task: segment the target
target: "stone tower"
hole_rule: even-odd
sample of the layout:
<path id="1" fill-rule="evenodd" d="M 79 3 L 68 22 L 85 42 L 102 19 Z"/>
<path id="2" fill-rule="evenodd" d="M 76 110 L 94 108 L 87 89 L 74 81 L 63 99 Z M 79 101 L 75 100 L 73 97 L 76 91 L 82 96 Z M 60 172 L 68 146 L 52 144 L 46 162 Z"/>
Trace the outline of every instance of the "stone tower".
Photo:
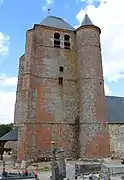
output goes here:
<path id="1" fill-rule="evenodd" d="M 105 157 L 110 156 L 109 135 L 108 125 L 107 122 L 106 105 L 105 100 L 104 85 L 102 65 L 101 51 L 100 40 L 100 35 L 101 31 L 100 28 L 94 25 L 93 24 L 89 18 L 87 14 L 86 14 L 84 19 L 81 25 L 76 31 L 77 53 L 77 60 L 79 76 L 78 75 L 79 79 L 80 113 L 80 135 L 81 157 L 87 157 L 91 158 L 98 157 Z"/>
<path id="2" fill-rule="evenodd" d="M 106 117 L 106 113 L 103 76 L 102 68 L 100 42 L 100 29 L 92 24 L 87 15 L 86 15 L 80 27 L 76 30 L 62 19 L 54 16 L 49 16 L 44 19 L 41 24 L 34 25 L 33 29 L 27 31 L 26 38 L 26 43 L 25 54 L 20 59 L 18 82 L 15 109 L 15 126 L 18 126 L 18 159 L 23 160 L 32 159 L 43 156 L 45 157 L 49 155 L 51 151 L 51 141 L 55 141 L 58 148 L 62 147 L 65 151 L 67 156 L 75 156 L 76 151 L 82 157 L 105 157 L 109 156 L 109 142 L 108 129 Z"/>
<path id="3" fill-rule="evenodd" d="M 67 155 L 72 156 L 72 152 L 74 140 L 73 133 L 74 135 L 74 129 L 75 117 L 77 117 L 77 88 L 76 65 L 75 42 L 75 29 L 64 21 L 63 19 L 51 16 L 47 16 L 40 25 L 34 25 L 33 29 L 27 31 L 26 38 L 26 46 L 25 55 L 21 57 L 20 61 L 19 76 L 17 92 L 16 104 L 15 111 L 15 123 L 19 128 L 19 148 L 18 155 L 19 159 L 25 159 L 25 160 L 38 157 L 41 155 L 46 157 L 51 151 L 51 141 L 55 141 L 57 147 L 63 147 L 66 151 Z"/>

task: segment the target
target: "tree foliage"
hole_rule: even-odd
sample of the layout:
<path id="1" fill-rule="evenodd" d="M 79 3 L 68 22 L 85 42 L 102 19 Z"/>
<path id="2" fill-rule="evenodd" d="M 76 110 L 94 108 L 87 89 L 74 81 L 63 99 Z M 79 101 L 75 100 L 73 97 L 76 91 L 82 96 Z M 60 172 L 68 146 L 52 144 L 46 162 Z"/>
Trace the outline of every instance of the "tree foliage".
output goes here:
<path id="1" fill-rule="evenodd" d="M 11 124 L 0 124 L 0 137 L 4 136 L 5 134 L 12 130 L 13 126 L 12 122 Z"/>

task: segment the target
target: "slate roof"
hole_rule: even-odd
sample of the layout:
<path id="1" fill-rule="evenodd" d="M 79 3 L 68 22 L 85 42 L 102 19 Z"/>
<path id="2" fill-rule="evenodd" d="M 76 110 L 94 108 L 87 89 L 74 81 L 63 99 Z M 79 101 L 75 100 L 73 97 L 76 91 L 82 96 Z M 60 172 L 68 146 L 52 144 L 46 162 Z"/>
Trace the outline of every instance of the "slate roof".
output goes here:
<path id="1" fill-rule="evenodd" d="M 106 96 L 107 113 L 108 117 L 108 123 L 113 123 L 111 124 L 117 123 L 115 124 L 120 124 L 124 123 L 124 97 L 107 96 Z"/>
<path id="2" fill-rule="evenodd" d="M 92 25 L 94 25 L 87 14 L 85 14 L 85 16 L 81 24 L 81 26 Z"/>
<path id="3" fill-rule="evenodd" d="M 16 128 L 6 134 L 0 138 L 0 141 L 17 141 L 18 139 L 18 128 Z"/>
<path id="4" fill-rule="evenodd" d="M 41 25 L 45 26 L 52 27 L 60 29 L 70 30 L 71 31 L 75 31 L 75 30 L 71 25 L 66 22 L 61 18 L 53 16 L 47 16 L 41 23 Z"/>

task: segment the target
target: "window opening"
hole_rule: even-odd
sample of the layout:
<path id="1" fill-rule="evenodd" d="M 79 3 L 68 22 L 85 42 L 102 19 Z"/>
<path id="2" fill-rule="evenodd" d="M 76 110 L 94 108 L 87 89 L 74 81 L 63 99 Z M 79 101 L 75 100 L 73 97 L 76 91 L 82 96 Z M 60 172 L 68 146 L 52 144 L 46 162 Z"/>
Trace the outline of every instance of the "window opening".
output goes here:
<path id="1" fill-rule="evenodd" d="M 65 35 L 64 38 L 64 48 L 66 49 L 70 49 L 70 36 L 69 35 Z"/>
<path id="2" fill-rule="evenodd" d="M 55 33 L 54 36 L 54 47 L 60 48 L 60 34 L 59 33 Z"/>
<path id="3" fill-rule="evenodd" d="M 60 66 L 60 72 L 63 72 L 64 71 L 64 67 L 62 66 Z"/>
<path id="4" fill-rule="evenodd" d="M 63 77 L 59 77 L 59 82 L 58 80 L 59 85 L 63 85 Z"/>

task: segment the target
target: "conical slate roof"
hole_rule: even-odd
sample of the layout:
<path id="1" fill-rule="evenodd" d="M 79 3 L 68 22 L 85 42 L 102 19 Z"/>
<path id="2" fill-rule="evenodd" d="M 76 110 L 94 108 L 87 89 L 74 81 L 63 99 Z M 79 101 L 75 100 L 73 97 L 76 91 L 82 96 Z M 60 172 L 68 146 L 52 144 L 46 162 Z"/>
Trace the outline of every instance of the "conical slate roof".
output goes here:
<path id="1" fill-rule="evenodd" d="M 53 16 L 47 16 L 41 23 L 41 25 L 51 27 L 62 29 L 73 31 L 75 31 L 75 30 L 71 25 L 66 22 L 61 18 Z"/>
<path id="2" fill-rule="evenodd" d="M 86 14 L 81 24 L 81 26 L 92 25 L 94 25 L 87 14 Z"/>

